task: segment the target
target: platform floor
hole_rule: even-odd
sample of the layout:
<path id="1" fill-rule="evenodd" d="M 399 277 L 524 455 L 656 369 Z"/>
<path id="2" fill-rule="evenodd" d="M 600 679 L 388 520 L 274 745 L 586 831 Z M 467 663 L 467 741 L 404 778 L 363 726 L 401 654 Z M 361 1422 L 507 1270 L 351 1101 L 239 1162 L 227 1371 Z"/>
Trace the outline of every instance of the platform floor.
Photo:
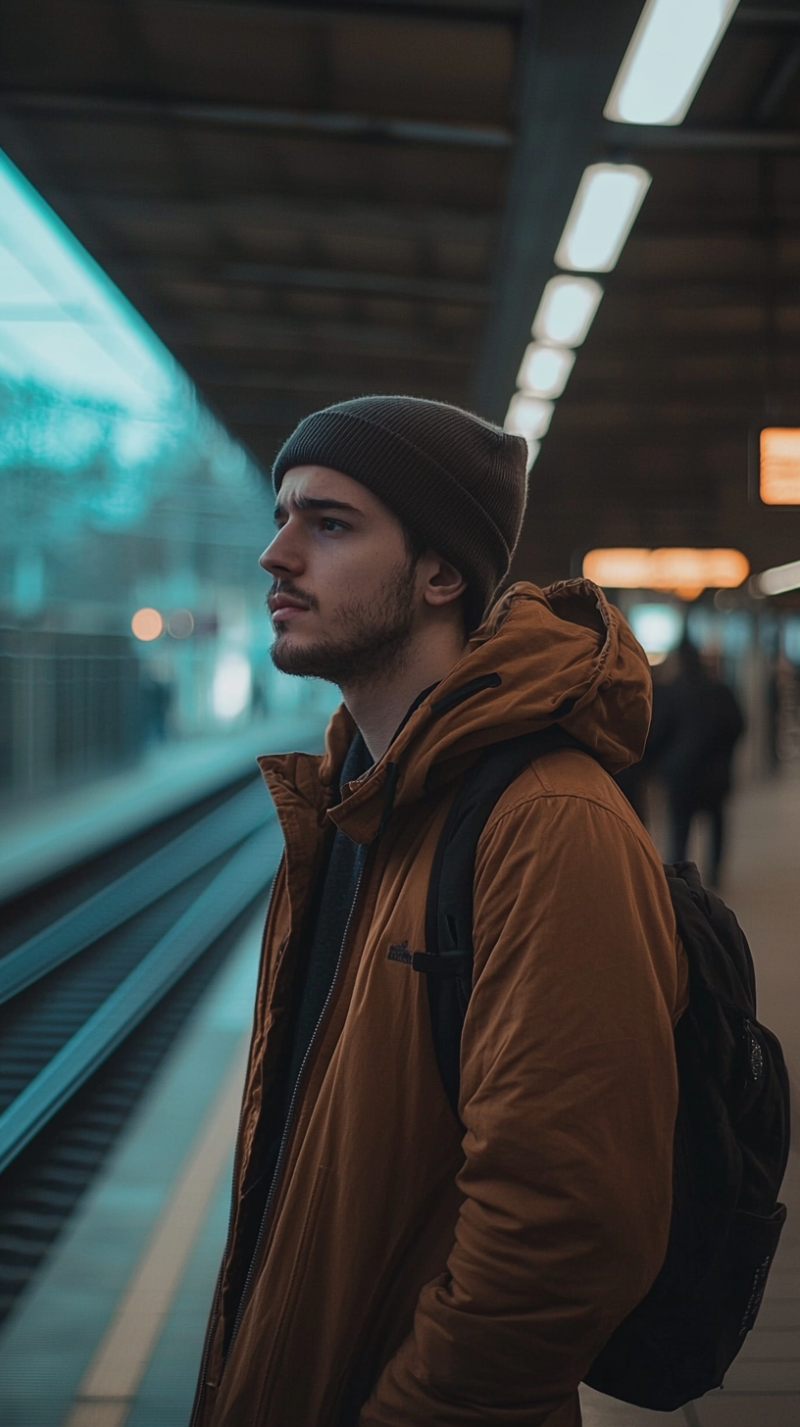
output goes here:
<path id="1" fill-rule="evenodd" d="M 781 1196 L 790 1211 L 756 1326 L 726 1378 L 724 1388 L 675 1413 L 643 1412 L 582 1388 L 584 1427 L 654 1427 L 658 1424 L 678 1424 L 682 1427 L 800 1427 L 800 776 L 786 776 L 779 781 L 751 786 L 735 799 L 732 810 L 730 856 L 722 892 L 747 934 L 756 964 L 760 1019 L 779 1035 L 787 1060 L 793 1090 L 792 1150 Z M 701 838 L 689 851 L 702 857 Z"/>
<path id="2" fill-rule="evenodd" d="M 231 1165 L 254 995 L 263 916 L 260 912 L 194 1013 L 37 1282 L 33 1283 L 0 1335 L 0 1424 L 10 1427 L 186 1427 L 207 1316 L 227 1225 Z"/>
<path id="3" fill-rule="evenodd" d="M 207 1312 L 227 1223 L 230 1161 L 260 932 L 260 918 L 246 936 L 184 1031 L 135 1118 L 48 1264 L 0 1335 L 0 1421 L 4 1427 L 186 1427 Z M 796 1113 L 800 1106 L 800 778 L 747 789 L 736 801 L 730 863 L 724 893 L 749 935 L 757 963 L 761 1018 L 781 1036 L 794 1082 Z M 784 1191 L 790 1214 L 758 1324 L 721 1390 L 673 1414 L 647 1413 L 582 1389 L 584 1427 L 646 1427 L 675 1423 L 683 1427 L 800 1427 L 800 1136 L 797 1132 Z"/>

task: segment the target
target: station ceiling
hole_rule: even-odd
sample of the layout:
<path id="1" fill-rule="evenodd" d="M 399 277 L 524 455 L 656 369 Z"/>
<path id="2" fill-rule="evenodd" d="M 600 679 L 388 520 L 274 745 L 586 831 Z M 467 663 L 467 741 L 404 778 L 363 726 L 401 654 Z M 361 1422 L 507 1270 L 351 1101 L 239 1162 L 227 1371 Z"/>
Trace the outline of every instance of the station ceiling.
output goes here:
<path id="1" fill-rule="evenodd" d="M 747 497 L 751 434 L 762 424 L 800 424 L 800 3 L 740 4 L 684 124 L 669 129 L 610 124 L 601 112 L 644 0 L 365 0 L 352 4 L 245 3 L 241 0 L 29 0 L 0 7 L 0 143 L 171 348 L 215 411 L 266 466 L 293 424 L 315 407 L 369 391 L 404 392 L 457 402 L 502 422 L 557 243 L 585 165 L 606 158 L 643 164 L 654 181 L 616 269 L 602 279 L 606 293 L 532 473 L 530 503 L 515 573 L 544 582 L 577 571 L 583 550 L 599 545 L 737 545 L 757 569 L 800 557 L 800 512 L 760 507 Z"/>

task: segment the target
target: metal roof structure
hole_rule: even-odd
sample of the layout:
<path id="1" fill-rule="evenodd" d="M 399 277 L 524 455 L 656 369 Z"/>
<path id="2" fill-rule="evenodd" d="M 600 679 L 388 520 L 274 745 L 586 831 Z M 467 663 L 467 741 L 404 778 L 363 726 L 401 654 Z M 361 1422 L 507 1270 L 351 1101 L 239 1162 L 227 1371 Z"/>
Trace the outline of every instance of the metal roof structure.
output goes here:
<path id="1" fill-rule="evenodd" d="M 800 511 L 762 508 L 748 499 L 748 447 L 759 424 L 800 424 L 800 3 L 739 5 L 684 124 L 666 128 L 609 123 L 602 109 L 640 12 L 643 0 L 364 0 L 323 5 L 246 0 L 30 0 L 0 10 L 0 144 L 171 348 L 215 411 L 265 465 L 296 420 L 320 405 L 368 391 L 402 391 L 461 403 L 502 422 L 561 231 L 585 165 L 607 158 L 643 164 L 654 180 L 618 266 L 602 278 L 605 295 L 531 475 L 530 505 L 515 571 L 542 582 L 570 573 L 583 550 L 596 545 L 738 545 L 758 569 L 800 556 Z"/>

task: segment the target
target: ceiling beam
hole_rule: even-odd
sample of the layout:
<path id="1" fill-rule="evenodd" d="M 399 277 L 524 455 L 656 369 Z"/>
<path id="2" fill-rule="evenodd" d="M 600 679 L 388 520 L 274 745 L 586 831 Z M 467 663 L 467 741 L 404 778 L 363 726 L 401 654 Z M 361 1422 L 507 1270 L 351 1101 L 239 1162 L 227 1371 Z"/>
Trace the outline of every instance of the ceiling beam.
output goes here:
<path id="1" fill-rule="evenodd" d="M 800 37 L 781 45 L 779 52 L 751 109 L 751 118 L 756 125 L 767 125 L 772 122 L 782 103 L 792 87 L 800 68 Z"/>
<path id="2" fill-rule="evenodd" d="M 228 399 L 215 398 L 218 409 L 227 423 L 234 427 L 253 429 L 262 428 L 293 427 L 313 411 L 320 409 L 320 401 L 327 404 L 363 394 L 363 387 L 356 390 L 346 387 L 325 389 L 316 396 L 310 395 L 304 400 L 298 399 L 286 400 L 267 397 L 262 400 L 242 401 L 236 398 Z M 437 399 L 459 401 L 460 391 L 437 391 Z M 385 385 L 379 389 L 371 388 L 372 394 L 392 394 L 392 388 Z"/>
<path id="3" fill-rule="evenodd" d="M 337 392 L 346 388 L 353 395 L 363 395 L 363 379 L 360 373 L 317 367 L 309 371 L 307 366 L 294 368 L 285 364 L 279 367 L 266 367 L 248 360 L 245 354 L 232 353 L 229 363 L 215 358 L 198 357 L 193 366 L 194 379 L 206 389 L 227 390 L 238 394 L 263 391 L 269 395 L 279 394 L 298 400 L 324 392 Z"/>
<path id="4" fill-rule="evenodd" d="M 262 14 L 295 22 L 299 20 L 330 23 L 338 17 L 356 16 L 385 19 L 390 22 L 400 20 L 463 26 L 506 26 L 519 23 L 525 0 L 337 0 L 326 6 L 318 0 L 295 0 L 290 4 L 283 0 L 217 0 L 182 0 L 194 9 L 209 9 L 243 13 L 247 15 Z"/>
<path id="5" fill-rule="evenodd" d="M 606 149 L 618 157 L 626 150 L 669 150 L 687 152 L 800 153 L 800 130 L 772 130 L 765 128 L 688 127 L 683 125 L 668 126 L 624 124 L 605 120 L 602 133 Z"/>
<path id="6" fill-rule="evenodd" d="M 47 173 L 46 198 L 58 212 L 77 202 L 82 212 L 90 210 L 111 218 L 116 230 L 124 233 L 125 221 L 148 225 L 165 221 L 196 226 L 223 218 L 228 222 L 273 227 L 283 224 L 316 232 L 322 223 L 326 232 L 356 234 L 360 239 L 369 235 L 456 240 L 485 243 L 493 240 L 499 227 L 499 218 L 493 210 L 451 206 L 407 205 L 386 200 L 376 201 L 332 198 L 325 194 L 312 198 L 268 192 L 211 196 L 165 193 L 101 190 L 94 179 L 91 186 L 82 186 L 78 173 L 68 186 L 53 173 Z M 8 148 L 19 149 L 18 135 L 31 129 L 3 115 L 0 100 L 0 146 L 9 132 Z M 187 262 L 196 261 L 197 249 L 192 247 L 185 255 Z"/>
<path id="7" fill-rule="evenodd" d="M 615 316 L 620 311 L 638 310 L 641 321 L 641 303 L 644 298 L 648 304 L 645 323 L 652 307 L 669 312 L 680 310 L 698 310 L 705 321 L 708 311 L 744 307 L 763 309 L 765 301 L 763 275 L 755 264 L 749 271 L 741 262 L 736 273 L 694 269 L 684 256 L 678 266 L 653 274 L 626 273 L 623 281 L 608 289 L 609 296 L 613 295 L 613 309 Z M 800 268 L 781 273 L 780 287 L 776 301 L 777 307 L 794 307 L 800 300 Z M 652 242 L 668 242 L 661 235 L 651 234 Z"/>
<path id="8" fill-rule="evenodd" d="M 175 280 L 282 290 L 298 289 L 345 293 L 413 301 L 468 306 L 483 306 L 489 301 L 489 288 L 484 284 L 396 274 L 278 265 L 254 262 L 198 263 L 196 258 L 166 260 L 126 255 L 120 259 L 108 254 L 108 260 L 118 273 L 137 272 L 150 279 Z"/>
<path id="9" fill-rule="evenodd" d="M 196 225 L 222 217 L 228 222 L 263 223 L 271 228 L 282 223 L 314 231 L 324 222 L 326 232 L 357 234 L 360 239 L 370 235 L 457 239 L 486 243 L 493 242 L 501 223 L 493 211 L 450 207 L 412 207 L 390 203 L 331 199 L 327 194 L 311 200 L 270 193 L 199 198 L 161 194 L 99 191 L 94 181 L 91 187 L 81 187 L 79 178 L 67 188 L 55 175 L 49 175 L 45 186 L 48 200 L 60 213 L 79 204 L 81 213 L 93 212 L 112 219 L 115 231 L 124 235 L 126 218 L 136 225 L 174 221 Z M 719 205 L 700 208 L 695 198 L 680 209 L 659 217 L 657 226 L 651 223 L 646 206 L 628 242 L 665 239 L 752 238 L 763 242 L 763 221 L 756 212 L 726 213 Z M 779 211 L 771 228 L 776 233 L 794 234 L 798 228 L 793 213 L 782 216 Z M 176 260 L 190 265 L 198 261 L 196 247 L 176 256 Z M 16 138 L 7 147 L 19 148 Z M 5 137 L 0 126 L 0 145 Z M 738 199 L 740 208 L 748 205 Z"/>
<path id="10" fill-rule="evenodd" d="M 197 103 L 144 97 L 111 97 L 7 88 L 2 93 L 2 104 L 13 113 L 64 118 L 96 123 L 100 121 L 189 125 L 296 135 L 381 144 L 397 144 L 503 150 L 513 147 L 514 133 L 500 125 L 454 123 L 321 111 L 284 109 L 216 103 Z"/>
<path id="11" fill-rule="evenodd" d="M 325 319 L 278 318 L 260 313 L 188 311 L 179 315 L 165 315 L 160 318 L 158 332 L 167 345 L 190 349 L 206 349 L 222 344 L 223 349 L 232 352 L 236 347 L 252 352 L 273 348 L 282 352 L 298 350 L 317 360 L 325 356 L 337 359 L 355 353 L 365 356 L 385 357 L 398 362 L 443 363 L 465 368 L 471 364 L 472 353 L 460 332 L 451 333 L 383 324 L 363 324 Z"/>
<path id="12" fill-rule="evenodd" d="M 493 285 L 493 296 L 483 347 L 475 374 L 472 399 L 477 410 L 490 419 L 501 422 L 515 386 L 516 373 L 542 289 L 553 270 L 553 255 L 582 171 L 596 144 L 598 119 L 641 8 L 641 0 L 620 0 L 617 4 L 587 6 L 584 0 L 540 0 L 539 5 L 527 4 L 520 49 L 518 81 L 519 101 L 518 132 Z"/>
<path id="13" fill-rule="evenodd" d="M 553 434 L 558 431 L 560 443 L 575 435 L 584 444 L 587 435 L 600 437 L 601 433 L 612 430 L 624 444 L 635 427 L 645 430 L 650 426 L 664 426 L 668 431 L 671 426 L 688 425 L 709 429 L 720 428 L 735 437 L 763 419 L 763 407 L 756 398 L 747 406 L 731 401 L 708 399 L 693 401 L 665 395 L 663 400 L 650 399 L 620 401 L 611 394 L 608 400 L 595 398 L 560 407 L 546 442 L 551 442 Z M 620 468 L 626 464 L 624 456 L 619 455 Z"/>
<path id="14" fill-rule="evenodd" d="M 763 7 L 748 5 L 739 5 L 732 18 L 732 25 L 762 29 L 778 29 L 783 28 L 796 29 L 800 28 L 800 11 L 784 6 Z"/>

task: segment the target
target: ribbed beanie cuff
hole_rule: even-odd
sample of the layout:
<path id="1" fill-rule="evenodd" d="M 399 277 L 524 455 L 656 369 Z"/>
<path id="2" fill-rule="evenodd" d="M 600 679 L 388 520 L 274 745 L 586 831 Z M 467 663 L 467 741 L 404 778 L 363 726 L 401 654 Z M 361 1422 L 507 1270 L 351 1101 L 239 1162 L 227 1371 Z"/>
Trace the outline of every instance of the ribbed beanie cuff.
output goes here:
<path id="1" fill-rule="evenodd" d="M 499 583 L 507 574 L 518 539 L 525 507 L 527 442 L 459 408 L 419 398 L 392 396 L 364 397 L 326 408 L 304 419 L 277 454 L 272 473 L 276 495 L 286 472 L 296 466 L 321 465 L 341 472 L 368 488 L 407 526 L 455 566 L 468 583 L 465 612 L 469 630 L 478 625 Z"/>

